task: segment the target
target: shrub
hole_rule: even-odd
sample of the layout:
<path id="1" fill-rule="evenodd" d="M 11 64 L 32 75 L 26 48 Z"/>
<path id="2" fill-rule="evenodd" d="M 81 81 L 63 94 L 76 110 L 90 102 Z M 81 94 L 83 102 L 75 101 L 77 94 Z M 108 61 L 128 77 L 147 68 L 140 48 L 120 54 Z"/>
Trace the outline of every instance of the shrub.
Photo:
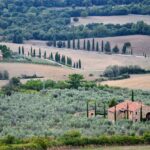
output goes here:
<path id="1" fill-rule="evenodd" d="M 42 89 L 43 88 L 43 84 L 41 80 L 29 80 L 31 81 L 27 81 L 27 83 L 23 85 L 23 88 L 27 89 L 36 90 L 38 91 Z"/>
<path id="2" fill-rule="evenodd" d="M 149 133 L 145 133 L 143 137 L 146 144 L 150 144 L 150 131 Z"/>
<path id="3" fill-rule="evenodd" d="M 3 139 L 3 143 L 6 144 L 14 144 L 16 141 L 15 137 L 10 135 L 7 136 L 7 137 Z"/>
<path id="4" fill-rule="evenodd" d="M 79 20 L 79 18 L 75 17 L 73 19 L 74 22 L 78 22 Z"/>
<path id="5" fill-rule="evenodd" d="M 139 74 L 146 73 L 150 72 L 146 70 L 141 68 L 142 67 L 136 66 L 120 66 L 114 65 L 116 66 L 108 66 L 105 70 L 103 74 L 103 76 L 107 77 L 111 79 L 111 78 L 115 78 L 121 76 L 125 78 L 127 78 L 129 74 Z"/>

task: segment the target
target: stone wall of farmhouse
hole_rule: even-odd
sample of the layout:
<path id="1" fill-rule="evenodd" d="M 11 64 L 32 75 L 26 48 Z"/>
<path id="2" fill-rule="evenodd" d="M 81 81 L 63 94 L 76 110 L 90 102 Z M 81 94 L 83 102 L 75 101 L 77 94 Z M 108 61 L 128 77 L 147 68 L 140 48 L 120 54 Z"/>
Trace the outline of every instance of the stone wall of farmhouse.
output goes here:
<path id="1" fill-rule="evenodd" d="M 141 111 L 140 113 L 141 109 L 140 108 L 135 111 L 129 111 L 128 115 L 129 113 L 129 120 L 131 120 L 135 122 L 138 121 L 140 121 L 141 117 Z M 116 119 L 119 120 L 123 119 L 127 119 L 127 112 L 123 112 L 119 111 L 116 113 Z M 143 106 L 142 109 L 142 118 L 145 119 L 147 114 L 150 113 L 150 106 Z M 112 121 L 116 120 L 114 118 L 114 112 L 108 111 L 108 119 Z"/>

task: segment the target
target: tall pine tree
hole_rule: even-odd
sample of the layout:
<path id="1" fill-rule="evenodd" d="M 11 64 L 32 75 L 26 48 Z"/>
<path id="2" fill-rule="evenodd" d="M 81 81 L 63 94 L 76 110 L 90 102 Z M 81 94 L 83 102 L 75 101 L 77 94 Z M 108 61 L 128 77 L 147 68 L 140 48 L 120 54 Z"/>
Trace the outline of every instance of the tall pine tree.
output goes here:
<path id="1" fill-rule="evenodd" d="M 109 42 L 107 41 L 104 48 L 106 53 L 110 53 L 111 51 L 111 47 Z"/>
<path id="2" fill-rule="evenodd" d="M 96 48 L 97 53 L 99 50 L 99 43 L 97 41 Z"/>
<path id="3" fill-rule="evenodd" d="M 33 51 L 32 46 L 30 50 L 31 58 L 33 54 Z"/>
<path id="4" fill-rule="evenodd" d="M 36 55 L 35 48 L 33 51 L 33 57 L 37 56 Z"/>
<path id="5" fill-rule="evenodd" d="M 95 51 L 95 39 L 93 37 L 92 42 L 92 51 Z"/>
<path id="6" fill-rule="evenodd" d="M 102 39 L 101 46 L 101 51 L 104 52 L 104 41 Z"/>
<path id="7" fill-rule="evenodd" d="M 74 50 L 76 46 L 75 45 L 75 39 L 73 39 L 73 44 L 72 45 L 74 46 L 72 46 Z"/>
<path id="8" fill-rule="evenodd" d="M 18 52 L 20 56 L 21 54 L 21 49 L 19 45 Z"/>
<path id="9" fill-rule="evenodd" d="M 91 49 L 90 39 L 89 41 L 88 39 L 87 44 L 87 50 L 90 51 Z"/>
<path id="10" fill-rule="evenodd" d="M 86 43 L 85 38 L 83 44 L 83 49 L 86 50 Z"/>
<path id="11" fill-rule="evenodd" d="M 51 60 L 55 59 L 53 57 L 53 53 L 51 51 L 50 58 Z"/>
<path id="12" fill-rule="evenodd" d="M 80 59 L 78 65 L 81 70 L 82 65 L 81 67 L 81 61 Z"/>
<path id="13" fill-rule="evenodd" d="M 68 39 L 67 44 L 67 48 L 70 49 L 71 48 L 71 44 L 70 39 Z"/>
<path id="14" fill-rule="evenodd" d="M 48 58 L 47 57 L 46 50 L 44 53 L 44 59 Z"/>
<path id="15" fill-rule="evenodd" d="M 24 47 L 22 45 L 22 55 L 24 55 Z"/>
<path id="16" fill-rule="evenodd" d="M 77 49 L 80 50 L 80 39 L 78 39 L 77 45 Z"/>
<path id="17" fill-rule="evenodd" d="M 41 58 L 41 49 L 39 49 L 39 58 Z"/>

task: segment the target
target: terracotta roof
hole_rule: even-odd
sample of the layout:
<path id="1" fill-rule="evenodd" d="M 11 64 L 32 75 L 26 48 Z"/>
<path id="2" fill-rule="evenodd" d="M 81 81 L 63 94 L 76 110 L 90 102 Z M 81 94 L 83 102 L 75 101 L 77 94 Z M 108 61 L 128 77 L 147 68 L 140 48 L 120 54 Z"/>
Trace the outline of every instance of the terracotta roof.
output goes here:
<path id="1" fill-rule="evenodd" d="M 123 102 L 118 104 L 117 106 L 116 104 L 116 111 L 123 111 L 127 110 L 127 106 L 128 108 L 128 110 L 131 111 L 135 111 L 140 108 L 141 108 L 141 103 L 143 107 L 144 106 L 143 103 L 139 102 L 133 102 L 129 100 L 127 100 Z M 113 112 L 115 111 L 115 107 L 112 107 L 107 110 Z"/>

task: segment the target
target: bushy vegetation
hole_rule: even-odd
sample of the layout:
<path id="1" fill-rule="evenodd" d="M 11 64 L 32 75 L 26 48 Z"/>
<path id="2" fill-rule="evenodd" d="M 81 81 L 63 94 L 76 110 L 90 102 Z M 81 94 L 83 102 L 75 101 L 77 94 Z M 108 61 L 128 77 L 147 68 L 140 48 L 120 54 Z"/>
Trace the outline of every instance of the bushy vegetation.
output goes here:
<path id="1" fill-rule="evenodd" d="M 2 52 L 3 58 L 7 58 L 11 57 L 11 50 L 5 45 L 0 45 L 0 51 Z"/>
<path id="2" fill-rule="evenodd" d="M 143 136 L 102 136 L 92 137 L 82 136 L 81 133 L 75 130 L 71 130 L 67 132 L 62 136 L 58 138 L 42 137 L 36 137 L 25 139 L 18 139 L 12 136 L 8 136 L 2 139 L 0 139 L 0 146 L 1 150 L 10 150 L 11 147 L 11 150 L 24 150 L 28 149 L 33 150 L 47 150 L 47 148 L 51 148 L 65 146 L 85 146 L 94 145 L 103 146 L 122 145 L 120 146 L 129 145 L 141 145 L 148 144 L 150 143 L 149 139 L 150 137 L 149 133 L 148 133 Z"/>
<path id="3" fill-rule="evenodd" d="M 133 3 L 134 4 L 140 3 L 147 4 L 150 2 L 146 0 L 118 0 L 120 1 L 116 0 L 110 0 L 112 1 L 104 0 L 77 0 L 79 1 L 73 0 L 62 0 L 64 1 L 60 0 L 55 1 L 41 0 L 30 0 L 30 4 L 29 1 L 27 1 L 21 0 L 23 1 L 15 0 L 14 2 L 3 0 L 1 2 L 6 4 L 9 5 L 11 4 L 17 7 L 13 7 L 16 9 L 19 7 L 23 7 L 21 6 L 24 5 L 29 7 L 33 6 L 31 7 L 39 7 L 43 6 L 48 7 L 60 7 L 73 6 L 71 7 L 80 6 L 84 6 L 88 7 L 86 6 L 99 5 L 121 5 L 125 4 L 124 5 Z M 3 4 L 1 7 L 3 6 L 4 8 Z"/>
<path id="4" fill-rule="evenodd" d="M 89 16 L 116 15 L 124 15 L 133 13 L 134 14 L 150 14 L 149 6 L 144 2 L 140 4 L 133 4 L 121 6 L 111 6 L 111 5 L 100 7 L 91 7 L 87 9 L 87 4 L 85 8 L 74 8 L 76 7 L 61 9 L 61 10 L 49 8 L 52 6 L 61 6 L 61 2 L 59 1 L 51 2 L 46 0 L 42 1 L 34 1 L 26 2 L 25 0 L 19 1 L 10 1 L 2 0 L 0 3 L 0 12 L 1 16 L 0 25 L 0 35 L 3 40 L 10 40 L 16 43 L 22 43 L 24 39 L 51 40 L 55 39 L 60 40 L 64 40 L 76 38 L 95 37 L 113 36 L 122 35 L 143 34 L 150 35 L 150 29 L 149 25 L 144 24 L 144 23 L 120 25 L 105 25 L 101 24 L 93 25 L 82 26 L 76 27 L 70 26 L 71 21 L 71 17 Z M 76 3 L 76 1 L 68 1 L 70 2 L 63 3 L 62 7 L 63 6 L 69 6 Z M 81 6 L 83 5 L 83 1 L 77 4 Z M 92 1 L 93 4 L 100 3 L 100 1 L 94 2 Z M 62 43 L 59 43 L 59 46 L 63 46 Z M 118 1 L 114 1 L 116 2 L 112 4 L 118 3 Z M 124 3 L 124 1 L 121 2 Z"/>
<path id="5" fill-rule="evenodd" d="M 105 70 L 103 74 L 104 77 L 108 77 L 110 79 L 118 79 L 131 77 L 128 75 L 133 74 L 141 74 L 150 73 L 150 71 L 148 70 L 146 70 L 138 66 L 120 66 L 114 65 L 116 66 L 108 66 Z"/>
<path id="6" fill-rule="evenodd" d="M 114 98 L 116 102 L 122 100 L 131 98 L 131 91 L 126 89 L 112 88 L 105 86 L 98 86 L 100 87 L 89 88 L 87 89 L 83 87 L 76 89 L 49 89 L 46 93 L 40 92 L 35 94 L 30 91 L 21 91 L 24 93 L 15 93 L 10 96 L 0 96 L 0 136 L 12 135 L 16 137 L 21 137 L 44 136 L 56 136 L 58 137 L 64 134 L 67 130 L 72 129 L 76 129 L 80 131 L 84 135 L 92 136 L 107 135 L 115 135 L 113 134 L 122 135 L 142 135 L 149 130 L 150 126 L 149 122 L 144 123 L 140 122 L 133 123 L 127 120 L 117 121 L 116 124 L 113 124 L 102 116 L 97 116 L 93 118 L 87 118 L 86 111 L 87 110 L 86 106 L 87 100 L 96 100 L 97 104 L 97 111 L 103 111 L 103 105 L 104 101 L 106 105 L 106 111 L 109 106 L 111 100 Z M 149 98 L 150 100 L 150 94 L 149 92 L 137 90 L 133 93 L 135 93 L 135 99 L 142 100 L 146 104 L 150 105 Z M 13 86 L 20 83 L 16 80 L 12 80 Z M 93 109 L 94 106 L 90 106 L 89 109 Z M 49 84 L 54 85 L 51 81 Z"/>

